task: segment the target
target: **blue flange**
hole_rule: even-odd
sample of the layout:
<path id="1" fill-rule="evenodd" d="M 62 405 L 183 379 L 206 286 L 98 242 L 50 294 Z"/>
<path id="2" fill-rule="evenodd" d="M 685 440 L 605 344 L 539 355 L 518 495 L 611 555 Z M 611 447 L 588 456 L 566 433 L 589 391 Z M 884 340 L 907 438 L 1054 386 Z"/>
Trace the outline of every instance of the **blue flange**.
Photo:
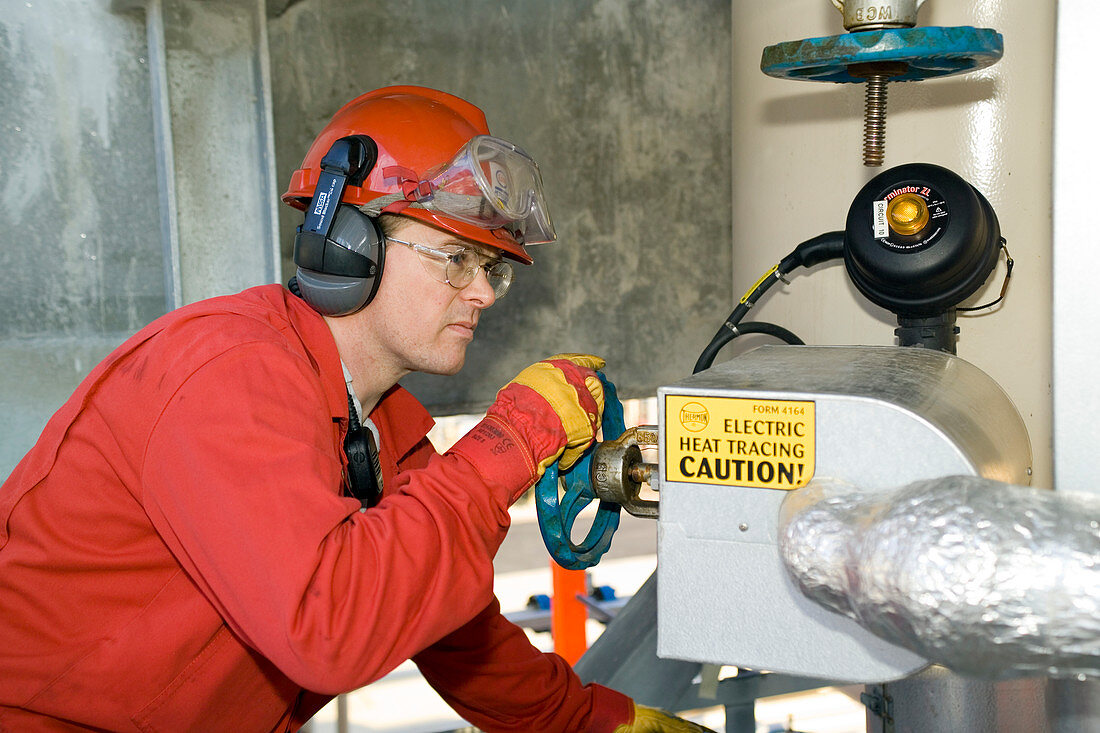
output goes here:
<path id="1" fill-rule="evenodd" d="M 573 524 L 582 510 L 597 498 L 590 479 L 590 468 L 594 450 L 590 449 L 567 471 L 560 471 L 557 462 L 549 465 L 537 484 L 535 496 L 537 515 L 544 542 L 553 559 L 565 569 L 583 569 L 596 565 L 610 546 L 613 535 L 619 524 L 621 505 L 601 500 L 587 537 L 580 543 L 574 543 L 571 538 Z M 602 373 L 598 374 L 604 386 L 605 406 L 602 419 L 602 428 L 605 436 L 620 437 L 626 430 L 623 409 L 615 387 Z M 559 475 L 565 485 L 565 490 L 559 501 Z"/>
<path id="2" fill-rule="evenodd" d="M 905 64 L 909 69 L 890 77 L 890 82 L 919 80 L 968 72 L 992 65 L 1003 56 L 1003 37 L 994 30 L 969 27 L 939 27 L 932 26 L 847 33 L 840 35 L 780 43 L 764 49 L 760 68 L 767 75 L 779 78 L 836 83 L 862 83 L 866 78 L 853 73 L 852 66 L 867 64 Z"/>

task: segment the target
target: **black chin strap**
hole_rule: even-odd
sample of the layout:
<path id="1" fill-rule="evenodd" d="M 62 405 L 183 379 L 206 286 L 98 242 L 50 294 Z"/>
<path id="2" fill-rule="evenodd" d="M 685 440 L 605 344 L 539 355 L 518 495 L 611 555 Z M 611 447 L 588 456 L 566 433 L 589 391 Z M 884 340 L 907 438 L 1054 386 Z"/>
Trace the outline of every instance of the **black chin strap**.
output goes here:
<path id="1" fill-rule="evenodd" d="M 347 458 L 349 487 L 352 495 L 359 500 L 364 509 L 375 506 L 381 498 L 383 481 L 378 450 L 371 430 L 360 424 L 353 396 L 349 390 L 348 396 L 349 418 L 349 428 L 343 444 Z"/>

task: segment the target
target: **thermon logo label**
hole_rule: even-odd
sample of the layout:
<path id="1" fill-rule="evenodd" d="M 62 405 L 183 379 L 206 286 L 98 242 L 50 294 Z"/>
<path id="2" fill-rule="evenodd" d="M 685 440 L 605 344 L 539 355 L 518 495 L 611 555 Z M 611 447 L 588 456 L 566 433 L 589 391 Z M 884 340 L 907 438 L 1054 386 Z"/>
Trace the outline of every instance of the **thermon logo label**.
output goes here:
<path id="1" fill-rule="evenodd" d="M 710 417 L 706 408 L 701 404 L 697 402 L 689 402 L 682 407 L 679 414 L 679 419 L 682 426 L 686 429 L 693 432 L 698 432 L 706 428 L 710 421 Z"/>

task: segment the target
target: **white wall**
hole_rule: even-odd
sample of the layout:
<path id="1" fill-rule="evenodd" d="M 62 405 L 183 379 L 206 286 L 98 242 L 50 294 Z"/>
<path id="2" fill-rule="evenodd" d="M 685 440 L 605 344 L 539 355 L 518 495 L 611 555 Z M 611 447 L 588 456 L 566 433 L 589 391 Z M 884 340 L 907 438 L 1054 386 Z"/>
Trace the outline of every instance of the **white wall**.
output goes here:
<path id="1" fill-rule="evenodd" d="M 1095 477 L 1096 453 L 1100 445 L 1100 383 L 1100 341 L 1097 337 L 1100 305 L 1094 264 L 1100 239 L 1095 225 L 1096 199 L 1095 181 L 1100 163 L 1095 131 L 1100 108 L 1088 70 L 1094 65 L 1095 31 L 1100 25 L 1100 7 L 1092 0 L 1061 0 L 1058 10 L 1058 45 L 1056 63 L 1054 138 L 1054 343 L 1053 364 L 1054 386 L 1054 469 L 1056 489 L 1100 491 L 1100 484 Z"/>
<path id="2" fill-rule="evenodd" d="M 784 41 L 843 33 L 840 15 L 827 0 L 780 0 L 770 3 L 734 3 L 733 241 L 734 292 L 741 293 L 800 241 L 827 230 L 842 229 L 848 207 L 861 186 L 880 170 L 908 162 L 931 162 L 954 170 L 983 192 L 994 207 L 1016 264 L 1007 301 L 987 316 L 960 318 L 959 354 L 991 375 L 1010 395 L 1027 423 L 1034 452 L 1034 485 L 1052 484 L 1051 431 L 1051 127 L 1055 10 L 1053 1 L 1024 3 L 995 0 L 968 2 L 929 0 L 920 13 L 919 25 L 989 27 L 1004 34 L 1005 57 L 987 70 L 942 79 L 890 85 L 886 159 L 883 169 L 863 168 L 861 157 L 863 85 L 839 85 L 772 79 L 758 70 L 763 47 Z M 784 289 L 775 288 L 749 316 L 786 325 L 811 344 L 894 344 L 894 316 L 866 302 L 849 284 L 840 264 L 831 264 L 810 277 L 800 276 Z M 972 303 L 995 297 L 1003 271 L 1002 264 Z"/>

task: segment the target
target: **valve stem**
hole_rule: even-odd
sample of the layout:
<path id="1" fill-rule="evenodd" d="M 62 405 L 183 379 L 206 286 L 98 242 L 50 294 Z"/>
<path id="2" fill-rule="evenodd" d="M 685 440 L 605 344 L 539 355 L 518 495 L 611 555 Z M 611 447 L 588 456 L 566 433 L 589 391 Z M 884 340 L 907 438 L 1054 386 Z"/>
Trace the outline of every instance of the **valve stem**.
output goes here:
<path id="1" fill-rule="evenodd" d="M 888 75 L 876 74 L 868 77 L 866 81 L 863 142 L 863 166 L 883 166 L 885 156 L 887 93 Z"/>
<path id="2" fill-rule="evenodd" d="M 849 72 L 853 77 L 865 79 L 865 101 L 863 143 L 863 165 L 870 167 L 882 166 L 885 158 L 887 91 L 887 84 L 892 77 L 904 75 L 909 69 L 909 64 L 901 62 L 886 62 L 882 63 L 856 64 L 848 67 Z"/>
<path id="3" fill-rule="evenodd" d="M 651 478 L 654 471 L 658 468 L 656 464 L 648 463 L 637 463 L 629 467 L 629 478 L 636 483 L 651 483 Z"/>

